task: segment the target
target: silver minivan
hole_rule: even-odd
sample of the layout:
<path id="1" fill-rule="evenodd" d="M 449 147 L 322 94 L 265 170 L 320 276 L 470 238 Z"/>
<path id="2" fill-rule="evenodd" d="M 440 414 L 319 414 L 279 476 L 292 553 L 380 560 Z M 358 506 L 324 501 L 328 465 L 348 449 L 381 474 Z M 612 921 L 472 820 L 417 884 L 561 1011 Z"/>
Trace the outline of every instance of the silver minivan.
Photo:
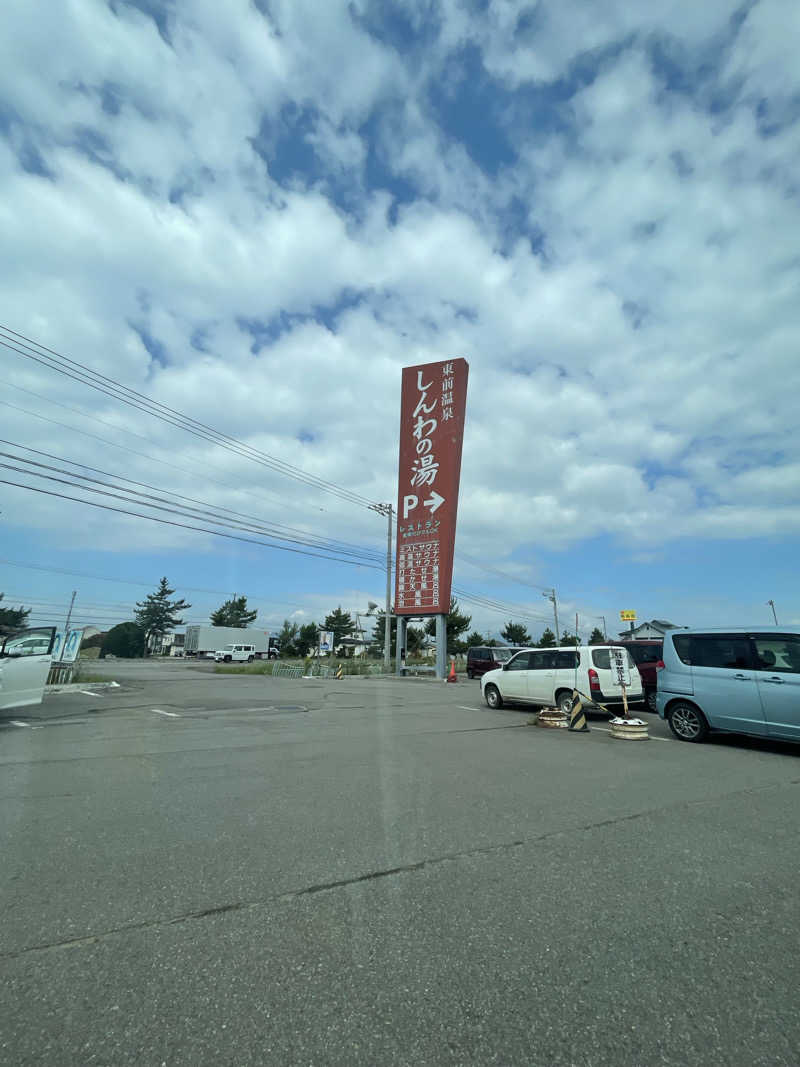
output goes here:
<path id="1" fill-rule="evenodd" d="M 674 735 L 682 741 L 702 741 L 715 730 L 800 741 L 800 628 L 786 627 L 732 628 L 669 631 L 664 635 L 663 660 L 658 666 L 657 705 L 658 714 L 668 722 Z"/>

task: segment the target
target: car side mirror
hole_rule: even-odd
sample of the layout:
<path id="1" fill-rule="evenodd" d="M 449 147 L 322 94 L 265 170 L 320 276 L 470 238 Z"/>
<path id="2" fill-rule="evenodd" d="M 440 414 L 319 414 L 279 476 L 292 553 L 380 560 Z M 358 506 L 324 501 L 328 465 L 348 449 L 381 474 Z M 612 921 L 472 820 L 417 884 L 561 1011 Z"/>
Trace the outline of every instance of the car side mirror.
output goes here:
<path id="1" fill-rule="evenodd" d="M 504 671 L 508 670 L 508 664 L 503 664 L 502 669 Z"/>

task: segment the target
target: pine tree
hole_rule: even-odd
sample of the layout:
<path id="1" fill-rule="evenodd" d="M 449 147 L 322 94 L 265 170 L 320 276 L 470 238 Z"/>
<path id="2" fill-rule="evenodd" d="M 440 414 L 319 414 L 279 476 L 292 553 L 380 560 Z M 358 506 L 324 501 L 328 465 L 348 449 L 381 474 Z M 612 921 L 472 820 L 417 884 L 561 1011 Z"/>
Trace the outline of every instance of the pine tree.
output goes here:
<path id="1" fill-rule="evenodd" d="M 323 629 L 333 633 L 334 637 L 333 644 L 334 649 L 340 644 L 343 638 L 350 636 L 354 628 L 354 624 L 352 618 L 349 613 L 343 611 L 340 604 L 334 611 L 327 615 L 324 621 Z"/>
<path id="2" fill-rule="evenodd" d="M 522 647 L 531 646 L 531 638 L 526 628 L 523 624 L 517 624 L 509 621 L 501 632 L 501 636 L 509 645 Z"/>
<path id="3" fill-rule="evenodd" d="M 537 647 L 542 648 L 551 648 L 556 647 L 556 638 L 554 633 L 548 626 L 543 632 L 537 644 Z"/>
<path id="4" fill-rule="evenodd" d="M 297 647 L 297 643 L 299 632 L 299 626 L 295 623 L 291 623 L 287 618 L 283 623 L 282 629 L 277 636 L 281 657 L 293 657 L 298 655 Z"/>
<path id="5" fill-rule="evenodd" d="M 4 637 L 16 633 L 25 628 L 27 619 L 31 610 L 21 606 L 18 608 L 0 607 L 0 637 Z M 0 593 L 0 601 L 4 600 L 4 594 Z"/>
<path id="6" fill-rule="evenodd" d="M 218 626 L 245 628 L 254 623 L 258 614 L 257 610 L 247 610 L 247 596 L 234 597 L 225 602 L 215 611 L 210 616 L 211 625 Z"/>
<path id="7" fill-rule="evenodd" d="M 592 631 L 589 640 L 589 645 L 601 645 L 606 643 L 606 639 L 604 634 L 599 628 L 595 627 Z"/>
<path id="8" fill-rule="evenodd" d="M 446 621 L 447 631 L 447 653 L 453 654 L 464 650 L 466 646 L 459 638 L 470 626 L 472 617 L 461 613 L 456 599 L 452 597 Z M 436 618 L 431 618 L 426 625 L 425 632 L 430 636 L 435 636 L 436 630 Z"/>
<path id="9" fill-rule="evenodd" d="M 162 577 L 156 592 L 148 595 L 144 601 L 136 604 L 135 620 L 146 634 L 146 648 L 149 649 L 153 643 L 178 626 L 183 624 L 183 619 L 177 616 L 192 605 L 181 599 L 170 599 L 175 590 L 169 587 L 166 577 Z"/>

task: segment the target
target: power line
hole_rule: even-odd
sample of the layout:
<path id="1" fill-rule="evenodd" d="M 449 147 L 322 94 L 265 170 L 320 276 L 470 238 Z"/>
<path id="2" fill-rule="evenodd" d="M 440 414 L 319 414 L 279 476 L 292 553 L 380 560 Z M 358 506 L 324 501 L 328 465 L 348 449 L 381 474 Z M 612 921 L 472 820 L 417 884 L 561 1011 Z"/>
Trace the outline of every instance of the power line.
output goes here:
<path id="1" fill-rule="evenodd" d="M 231 523 L 238 528 L 248 529 L 282 540 L 373 560 L 383 559 L 381 554 L 358 545 L 326 538 L 282 524 L 270 522 L 168 490 L 164 490 L 123 476 L 115 475 L 73 460 L 64 460 L 57 456 L 28 446 L 17 445 L 37 455 L 67 463 L 103 475 L 105 479 L 111 479 L 163 493 L 178 500 L 200 505 L 200 509 L 181 504 L 181 510 L 215 522 L 231 515 L 234 519 L 246 521 Z M 136 503 L 146 502 L 147 507 L 157 507 L 149 500 L 172 504 L 173 502 L 160 497 L 125 489 L 110 482 L 92 478 L 81 473 L 54 467 L 8 453 L 0 452 L 0 456 L 11 458 L 23 463 L 76 477 L 82 480 L 111 487 L 143 499 Z M 299 537 L 288 537 L 283 530 L 302 535 Z M 0 443 L 12 445 L 15 443 L 0 438 Z M 25 472 L 45 477 L 34 471 Z"/>
<path id="2" fill-rule="evenodd" d="M 204 468 L 192 470 L 170 462 L 161 458 L 138 451 L 130 447 L 89 432 L 10 403 L 6 401 L 0 401 L 5 406 L 19 412 L 108 445 L 128 453 L 157 463 L 193 477 L 202 476 L 204 480 L 227 489 L 231 489 L 230 482 L 223 482 L 210 477 L 207 471 L 208 461 L 204 461 Z M 43 395 L 0 379 L 1 384 L 28 394 L 91 421 L 137 438 L 157 447 L 157 443 L 150 438 L 73 407 L 63 404 Z M 290 505 L 277 494 L 261 489 L 260 493 L 272 499 L 277 505 L 288 509 Z M 261 498 L 248 490 L 238 490 L 256 500 Z M 221 468 L 214 467 L 222 472 Z"/>
<path id="3" fill-rule="evenodd" d="M 360 494 L 296 467 L 248 445 L 199 421 L 132 389 L 13 330 L 0 324 L 0 345 L 22 356 L 160 420 L 284 475 L 363 507 L 369 507 L 374 503 Z"/>
<path id="4" fill-rule="evenodd" d="M 176 503 L 162 497 L 155 497 L 70 471 L 0 451 L 0 455 L 28 466 L 17 466 L 7 463 L 0 463 L 0 468 L 32 476 L 83 490 L 181 517 L 202 521 L 229 529 L 235 529 L 281 540 L 287 544 L 277 544 L 273 541 L 255 543 L 285 551 L 301 551 L 297 548 L 291 549 L 288 545 L 303 545 L 321 549 L 322 551 L 300 553 L 343 562 L 371 566 L 373 561 L 381 558 L 378 554 L 361 549 L 333 548 L 329 551 L 324 551 L 328 546 L 302 538 L 289 538 L 259 524 L 236 520 Z M 44 474 L 41 470 L 48 470 L 68 475 L 66 479 L 51 474 Z M 98 488 L 85 482 L 96 483 L 110 488 Z M 141 517 L 158 518 L 153 516 L 130 512 Z M 80 498 L 80 502 L 89 504 L 94 502 Z M 19 485 L 23 488 L 35 488 L 27 485 Z M 30 467 L 41 468 L 32 471 Z M 205 530 L 212 533 L 217 531 Z"/>
<path id="5" fill-rule="evenodd" d="M 121 584 L 132 585 L 138 588 L 151 588 L 153 584 L 152 579 L 141 580 L 120 578 L 115 576 L 100 575 L 87 572 L 58 568 L 28 561 L 18 561 L 0 558 L 0 563 L 7 566 L 70 577 L 75 577 Z M 212 589 L 204 587 L 191 587 L 181 583 L 181 589 L 186 592 L 231 596 L 231 590 Z M 268 600 L 260 594 L 253 594 L 252 599 L 257 599 L 265 603 L 272 603 L 284 607 L 292 607 L 303 610 L 303 605 Z"/>
<path id="6" fill-rule="evenodd" d="M 0 478 L 0 484 L 5 484 L 51 497 L 73 501 L 92 507 L 146 519 L 175 527 L 209 534 L 256 545 L 263 548 L 274 548 L 282 551 L 354 565 L 382 571 L 383 567 L 365 561 L 361 562 L 310 551 L 248 538 L 218 530 L 168 520 L 157 516 L 115 507 L 95 501 L 91 501 L 61 493 Z"/>

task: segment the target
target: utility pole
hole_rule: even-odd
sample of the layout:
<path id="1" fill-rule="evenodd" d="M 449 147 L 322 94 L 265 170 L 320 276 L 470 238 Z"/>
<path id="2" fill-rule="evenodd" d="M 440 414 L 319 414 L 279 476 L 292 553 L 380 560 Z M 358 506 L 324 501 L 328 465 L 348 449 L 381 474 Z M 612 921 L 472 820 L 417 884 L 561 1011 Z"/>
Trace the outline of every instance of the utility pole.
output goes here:
<path id="1" fill-rule="evenodd" d="M 556 592 L 554 588 L 549 591 L 543 592 L 543 596 L 552 602 L 554 613 L 555 626 L 556 646 L 560 645 L 560 637 L 557 602 Z"/>
<path id="2" fill-rule="evenodd" d="M 603 623 L 603 631 L 604 637 L 607 641 L 608 639 L 606 621 L 605 616 L 601 615 L 600 617 Z"/>
<path id="3" fill-rule="evenodd" d="M 65 627 L 64 643 L 66 644 L 69 631 L 69 627 L 74 604 L 76 596 L 76 591 L 73 590 L 70 603 L 66 618 Z"/>
<path id="4" fill-rule="evenodd" d="M 390 503 L 370 505 L 370 509 L 380 514 L 387 516 L 387 543 L 386 566 L 386 591 L 385 614 L 384 647 L 384 667 L 385 673 L 390 674 L 391 654 L 391 584 L 392 562 L 392 545 L 393 507 Z"/>
<path id="5" fill-rule="evenodd" d="M 766 602 L 768 606 L 770 606 L 772 610 L 775 625 L 777 626 L 778 622 L 776 612 L 774 601 L 771 599 Z"/>

